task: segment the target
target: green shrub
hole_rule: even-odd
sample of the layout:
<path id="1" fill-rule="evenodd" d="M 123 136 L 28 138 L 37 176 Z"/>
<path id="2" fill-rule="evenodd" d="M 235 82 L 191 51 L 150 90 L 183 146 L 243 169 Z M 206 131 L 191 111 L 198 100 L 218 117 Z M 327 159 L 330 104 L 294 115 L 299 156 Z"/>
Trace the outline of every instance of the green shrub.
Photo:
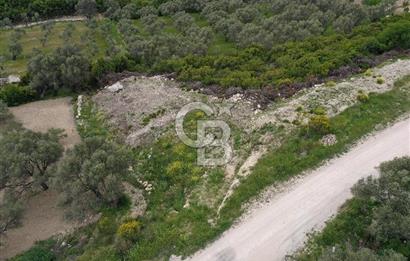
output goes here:
<path id="1" fill-rule="evenodd" d="M 378 77 L 376 81 L 378 85 L 379 84 L 384 84 L 385 82 L 384 78 L 380 77 Z"/>
<path id="2" fill-rule="evenodd" d="M 124 239 L 133 241 L 137 239 L 141 227 L 141 223 L 139 221 L 133 220 L 131 221 L 126 222 L 122 224 L 121 224 L 117 231 L 117 234 L 119 237 Z"/>
<path id="3" fill-rule="evenodd" d="M 80 261 L 102 261 L 100 260 L 109 261 L 116 261 L 121 260 L 116 256 L 116 252 L 113 247 L 109 246 L 110 247 L 102 247 L 98 248 L 95 250 L 90 249 L 92 250 L 87 251 L 81 256 L 76 260 Z"/>
<path id="4" fill-rule="evenodd" d="M 320 106 L 316 107 L 316 108 L 312 110 L 312 113 L 316 115 L 326 115 L 327 113 L 326 109 L 324 107 Z"/>
<path id="5" fill-rule="evenodd" d="M 298 106 L 295 111 L 298 112 L 303 112 L 304 108 L 302 106 Z"/>
<path id="6" fill-rule="evenodd" d="M 370 77 L 373 75 L 373 71 L 370 69 L 366 70 L 366 72 L 364 74 L 365 76 Z"/>
<path id="7" fill-rule="evenodd" d="M 35 92 L 29 87 L 27 86 L 11 85 L 7 85 L 5 86 L 0 88 L 0 100 L 2 100 L 9 106 L 15 106 L 32 101 L 36 98 Z"/>
<path id="8" fill-rule="evenodd" d="M 12 260 L 17 261 L 50 261 L 55 260 L 55 256 L 50 250 L 45 248 L 46 247 L 39 246 L 35 246 L 23 254 Z"/>
<path id="9" fill-rule="evenodd" d="M 111 235 L 115 233 L 116 228 L 116 224 L 112 222 L 112 220 L 111 219 L 107 217 L 104 217 L 100 219 L 97 224 L 97 231 L 102 235 Z"/>
<path id="10" fill-rule="evenodd" d="M 359 102 L 367 102 L 369 100 L 369 96 L 363 91 L 361 90 L 358 92 L 357 99 Z"/>
<path id="11" fill-rule="evenodd" d="M 332 81 L 327 81 L 329 82 L 326 82 L 325 86 L 328 87 L 332 87 L 336 86 L 336 82 Z"/>
<path id="12" fill-rule="evenodd" d="M 330 129 L 330 120 L 328 116 L 326 115 L 315 115 L 311 117 L 309 122 L 308 124 L 308 128 L 309 132 L 313 132 L 313 133 L 322 135 L 327 134 L 329 133 Z"/>

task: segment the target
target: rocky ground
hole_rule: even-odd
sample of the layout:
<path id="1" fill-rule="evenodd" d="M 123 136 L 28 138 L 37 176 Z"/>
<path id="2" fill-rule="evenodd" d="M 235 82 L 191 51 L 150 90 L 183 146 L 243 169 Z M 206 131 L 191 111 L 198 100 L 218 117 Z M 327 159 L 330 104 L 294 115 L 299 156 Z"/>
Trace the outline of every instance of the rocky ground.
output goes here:
<path id="1" fill-rule="evenodd" d="M 358 102 L 360 94 L 365 97 L 372 93 L 378 93 L 387 91 L 393 88 L 394 82 L 403 77 L 410 74 L 410 60 L 390 60 L 378 67 L 343 81 L 317 85 L 299 92 L 293 97 L 270 104 L 266 109 L 260 108 L 243 94 L 236 94 L 227 99 L 214 96 L 208 96 L 195 91 L 183 91 L 179 83 L 170 79 L 158 76 L 154 77 L 133 76 L 105 88 L 93 98 L 98 107 L 106 114 L 112 125 L 121 129 L 128 144 L 135 146 L 149 144 L 166 131 L 174 131 L 168 127 L 174 124 L 177 112 L 185 105 L 191 102 L 200 101 L 209 105 L 217 111 L 224 107 L 225 113 L 221 113 L 217 116 L 231 124 L 233 128 L 238 129 L 241 134 L 248 141 L 235 151 L 233 159 L 226 167 L 226 183 L 224 189 L 218 197 L 222 207 L 224 202 L 240 182 L 250 173 L 252 168 L 265 153 L 268 147 L 280 146 L 282 136 L 277 135 L 270 131 L 262 131 L 266 128 L 284 128 L 284 133 L 288 133 L 297 127 L 308 122 L 311 117 L 319 112 L 331 117 L 339 113 Z M 322 138 L 323 145 L 330 145 L 336 143 L 335 137 L 331 134 Z"/>
<path id="2" fill-rule="evenodd" d="M 313 111 L 318 108 L 323 108 L 330 117 L 335 115 L 343 111 L 347 108 L 358 102 L 358 96 L 359 92 L 366 94 L 384 92 L 393 88 L 394 82 L 403 77 L 410 74 L 410 60 L 398 60 L 368 71 L 365 75 L 360 75 L 341 82 L 317 85 L 313 88 L 304 90 L 299 93 L 293 98 L 285 100 L 278 104 L 273 104 L 266 110 L 258 115 L 254 116 L 248 128 L 258 129 L 268 124 L 278 124 L 291 125 L 296 120 L 303 123 L 311 116 Z"/>
<path id="3" fill-rule="evenodd" d="M 159 76 L 151 77 L 137 76 L 133 76 L 106 87 L 93 97 L 93 101 L 97 104 L 98 108 L 104 112 L 112 125 L 121 130 L 125 137 L 126 143 L 132 146 L 137 146 L 151 143 L 165 131 L 168 127 L 174 123 L 178 112 L 183 106 L 193 102 L 202 102 L 212 107 L 217 115 L 223 106 L 229 110 L 215 117 L 223 116 L 227 121 L 233 121 L 235 125 L 242 126 L 253 112 L 251 102 L 245 100 L 241 98 L 233 97 L 227 100 L 211 96 L 207 96 L 194 91 L 184 91 L 178 82 Z"/>

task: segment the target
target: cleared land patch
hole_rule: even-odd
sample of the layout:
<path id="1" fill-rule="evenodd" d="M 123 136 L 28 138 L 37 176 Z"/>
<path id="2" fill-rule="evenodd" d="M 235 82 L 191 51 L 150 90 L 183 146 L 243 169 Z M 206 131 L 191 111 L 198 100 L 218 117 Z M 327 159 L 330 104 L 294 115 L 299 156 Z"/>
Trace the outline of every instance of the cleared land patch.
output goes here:
<path id="1" fill-rule="evenodd" d="M 77 131 L 72 109 L 71 98 L 61 98 L 50 100 L 40 101 L 31 103 L 16 107 L 10 108 L 11 111 L 17 121 L 22 123 L 23 127 L 39 132 L 45 132 L 52 128 L 63 129 L 67 136 L 61 141 L 66 148 L 72 147 L 80 141 L 80 137 Z"/>

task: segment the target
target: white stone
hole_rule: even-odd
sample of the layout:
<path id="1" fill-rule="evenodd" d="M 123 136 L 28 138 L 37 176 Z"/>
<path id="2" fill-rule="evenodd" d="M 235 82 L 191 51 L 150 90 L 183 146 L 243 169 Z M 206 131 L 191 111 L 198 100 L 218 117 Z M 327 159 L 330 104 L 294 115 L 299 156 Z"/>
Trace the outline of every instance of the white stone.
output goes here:
<path id="1" fill-rule="evenodd" d="M 125 87 L 119 82 L 116 83 L 110 86 L 106 87 L 107 90 L 114 93 L 114 92 L 118 92 L 122 90 Z"/>
<path id="2" fill-rule="evenodd" d="M 330 135 L 325 135 L 320 141 L 322 145 L 327 146 L 332 146 L 336 144 L 337 143 L 337 139 L 336 135 L 332 134 L 328 134 Z"/>

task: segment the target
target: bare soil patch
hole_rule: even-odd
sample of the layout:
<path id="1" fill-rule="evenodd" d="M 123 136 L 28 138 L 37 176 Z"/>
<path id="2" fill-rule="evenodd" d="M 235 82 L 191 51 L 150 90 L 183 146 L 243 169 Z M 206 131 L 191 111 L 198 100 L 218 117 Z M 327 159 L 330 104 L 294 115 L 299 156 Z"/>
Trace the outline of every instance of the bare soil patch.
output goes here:
<path id="1" fill-rule="evenodd" d="M 40 193 L 32 198 L 28 199 L 25 209 L 24 215 L 20 227 L 8 231 L 5 238 L 5 245 L 0 250 L 0 260 L 10 258 L 28 249 L 37 241 L 47 239 L 56 234 L 62 233 L 70 229 L 76 225 L 64 220 L 63 210 L 57 206 L 57 193 L 54 191 L 46 191 Z"/>
<path id="2" fill-rule="evenodd" d="M 80 142 L 80 137 L 77 131 L 71 103 L 71 98 L 58 98 L 60 99 L 55 99 L 35 102 L 16 107 L 10 109 L 16 120 L 21 123 L 25 128 L 40 132 L 45 132 L 52 128 L 64 129 L 66 136 L 62 141 L 62 144 L 67 148 L 69 148 Z"/>

